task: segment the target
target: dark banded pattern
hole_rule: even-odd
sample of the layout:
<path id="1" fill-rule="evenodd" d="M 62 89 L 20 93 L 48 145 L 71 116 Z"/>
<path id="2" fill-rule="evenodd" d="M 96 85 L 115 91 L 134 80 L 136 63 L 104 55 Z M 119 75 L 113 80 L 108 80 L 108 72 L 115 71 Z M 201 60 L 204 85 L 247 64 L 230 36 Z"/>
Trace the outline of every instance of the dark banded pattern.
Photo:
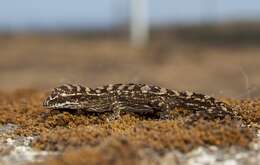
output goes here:
<path id="1" fill-rule="evenodd" d="M 187 91 L 177 91 L 150 85 L 144 84 L 135 84 L 111 84 L 99 87 L 93 89 L 79 85 L 65 84 L 54 89 L 51 93 L 49 97 L 44 101 L 43 106 L 50 109 L 80 109 L 86 111 L 96 112 L 113 111 L 123 110 L 127 112 L 143 113 L 158 112 L 168 112 L 177 108 L 182 108 L 189 109 L 196 112 L 200 111 L 206 114 L 212 115 L 218 117 L 223 117 L 231 114 L 231 108 L 226 104 L 224 102 L 218 101 L 214 98 L 206 95 L 195 93 Z"/>

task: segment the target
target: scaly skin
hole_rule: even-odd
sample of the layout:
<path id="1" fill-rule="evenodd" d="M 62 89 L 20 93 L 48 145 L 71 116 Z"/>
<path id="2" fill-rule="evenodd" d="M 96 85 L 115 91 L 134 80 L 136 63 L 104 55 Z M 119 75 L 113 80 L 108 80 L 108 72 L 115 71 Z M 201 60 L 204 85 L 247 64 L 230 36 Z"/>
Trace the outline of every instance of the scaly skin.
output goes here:
<path id="1" fill-rule="evenodd" d="M 57 109 L 61 110 L 65 109 L 74 110 L 82 110 L 88 112 L 105 112 L 110 111 L 114 112 L 113 115 L 118 117 L 121 111 L 138 113 L 142 114 L 151 113 L 160 113 L 161 117 L 163 118 L 167 117 L 170 111 L 176 108 L 182 108 L 187 109 L 216 118 L 223 118 L 227 115 L 232 116 L 231 109 L 228 105 L 220 101 L 218 101 L 214 98 L 206 95 L 185 91 L 181 92 L 160 87 L 143 84 L 119 84 L 107 85 L 93 89 L 77 85 L 66 84 L 54 89 L 51 94 L 43 103 L 43 107 L 50 109 Z"/>

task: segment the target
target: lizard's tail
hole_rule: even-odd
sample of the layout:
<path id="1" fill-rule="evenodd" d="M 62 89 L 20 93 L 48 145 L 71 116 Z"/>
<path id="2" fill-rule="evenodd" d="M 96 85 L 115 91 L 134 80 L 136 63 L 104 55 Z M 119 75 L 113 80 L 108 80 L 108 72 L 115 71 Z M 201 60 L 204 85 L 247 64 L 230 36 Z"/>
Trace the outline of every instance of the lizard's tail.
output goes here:
<path id="1" fill-rule="evenodd" d="M 230 116 L 232 119 L 234 115 L 235 114 L 233 114 L 231 106 L 223 102 L 219 101 L 212 97 L 206 95 L 189 92 L 181 92 L 180 91 L 179 96 L 174 96 L 171 102 L 175 105 L 173 106 L 183 108 L 197 112 L 194 114 L 206 116 L 212 118 L 223 118 L 226 116 Z"/>

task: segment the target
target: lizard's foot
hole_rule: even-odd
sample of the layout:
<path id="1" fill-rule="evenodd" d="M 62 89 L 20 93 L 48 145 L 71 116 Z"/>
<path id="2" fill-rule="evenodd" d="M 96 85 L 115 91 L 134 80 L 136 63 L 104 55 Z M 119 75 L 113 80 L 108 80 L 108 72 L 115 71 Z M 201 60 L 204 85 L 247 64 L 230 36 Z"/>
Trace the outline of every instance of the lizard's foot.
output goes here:
<path id="1" fill-rule="evenodd" d="M 119 110 L 114 110 L 113 112 L 108 114 L 107 116 L 106 114 L 106 121 L 108 122 L 121 118 L 121 114 L 120 116 L 121 110 L 117 109 Z"/>
<path id="2" fill-rule="evenodd" d="M 170 115 L 169 111 L 161 111 L 163 112 L 159 112 L 159 119 L 162 120 L 167 120 L 172 119 L 171 115 Z"/>

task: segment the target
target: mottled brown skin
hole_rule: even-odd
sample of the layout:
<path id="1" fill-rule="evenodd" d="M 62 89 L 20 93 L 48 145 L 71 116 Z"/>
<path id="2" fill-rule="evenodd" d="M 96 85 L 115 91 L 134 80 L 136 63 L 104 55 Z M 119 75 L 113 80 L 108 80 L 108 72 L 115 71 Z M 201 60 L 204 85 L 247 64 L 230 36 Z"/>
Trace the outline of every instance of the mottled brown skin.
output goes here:
<path id="1" fill-rule="evenodd" d="M 77 85 L 66 84 L 54 89 L 49 97 L 44 101 L 43 106 L 49 109 L 57 109 L 61 110 L 65 109 L 74 110 L 82 110 L 88 112 L 103 112 L 112 111 L 114 118 L 119 116 L 120 112 L 131 112 L 144 114 L 147 113 L 159 113 L 162 118 L 167 118 L 170 111 L 176 108 L 183 108 L 202 113 L 210 116 L 222 118 L 227 115 L 231 115 L 231 109 L 228 105 L 209 96 L 186 91 L 180 92 L 159 87 L 143 84 L 119 84 L 107 85 L 93 89 Z"/>

